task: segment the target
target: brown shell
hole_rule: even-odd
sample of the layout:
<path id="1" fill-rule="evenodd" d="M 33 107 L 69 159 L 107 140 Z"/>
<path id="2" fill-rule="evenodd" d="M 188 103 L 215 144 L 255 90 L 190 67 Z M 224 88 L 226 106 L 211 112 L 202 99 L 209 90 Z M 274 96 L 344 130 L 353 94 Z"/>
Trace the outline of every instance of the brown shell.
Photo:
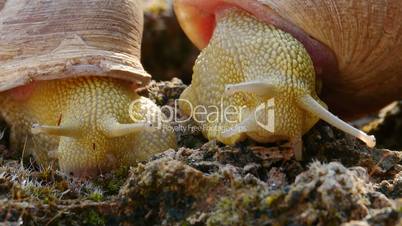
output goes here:
<path id="1" fill-rule="evenodd" d="M 0 0 L 0 92 L 38 80 L 47 80 L 67 78 L 79 76 L 107 76 L 135 82 L 139 85 L 145 85 L 149 82 L 151 77 L 143 68 L 140 61 L 140 53 L 143 23 L 142 0 L 14 0 Z"/>
<path id="2" fill-rule="evenodd" d="M 333 50 L 337 58 L 340 73 L 336 76 L 328 75 L 324 78 L 324 86 L 322 97 L 329 106 L 334 106 L 337 112 L 346 115 L 352 115 L 356 112 L 366 112 L 380 107 L 393 100 L 402 98 L 402 1 L 398 0 L 270 0 L 258 0 L 272 9 L 280 15 L 302 29 L 307 33 Z"/>

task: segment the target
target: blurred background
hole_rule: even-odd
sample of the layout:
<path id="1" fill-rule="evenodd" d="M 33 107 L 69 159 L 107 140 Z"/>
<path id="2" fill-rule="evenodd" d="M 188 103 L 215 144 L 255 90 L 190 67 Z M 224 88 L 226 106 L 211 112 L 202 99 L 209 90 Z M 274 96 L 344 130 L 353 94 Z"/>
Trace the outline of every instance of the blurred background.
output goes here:
<path id="1" fill-rule="evenodd" d="M 199 53 L 198 49 L 189 41 L 180 27 L 176 19 L 173 11 L 172 2 L 174 0 L 144 0 L 145 5 L 144 10 L 145 19 L 142 49 L 142 61 L 145 68 L 153 77 L 156 81 L 169 80 L 174 77 L 177 77 L 183 80 L 187 85 L 191 82 L 192 67 L 196 58 Z"/>

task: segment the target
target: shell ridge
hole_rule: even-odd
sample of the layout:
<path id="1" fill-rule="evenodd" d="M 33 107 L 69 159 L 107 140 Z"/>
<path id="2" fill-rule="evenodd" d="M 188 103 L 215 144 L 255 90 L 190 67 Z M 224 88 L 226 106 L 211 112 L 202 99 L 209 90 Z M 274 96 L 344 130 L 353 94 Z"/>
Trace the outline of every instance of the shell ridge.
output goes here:
<path id="1" fill-rule="evenodd" d="M 60 0 L 56 1 L 42 0 L 38 1 L 24 0 L 16 0 L 12 1 L 0 0 L 0 92 L 30 83 L 31 81 L 61 79 L 73 77 L 96 76 L 111 77 L 132 82 L 139 82 L 144 85 L 149 83 L 151 76 L 144 69 L 140 61 L 140 46 L 142 34 L 143 19 L 142 9 L 139 5 L 141 0 L 128 0 L 116 1 L 92 0 L 88 1 L 78 0 Z"/>

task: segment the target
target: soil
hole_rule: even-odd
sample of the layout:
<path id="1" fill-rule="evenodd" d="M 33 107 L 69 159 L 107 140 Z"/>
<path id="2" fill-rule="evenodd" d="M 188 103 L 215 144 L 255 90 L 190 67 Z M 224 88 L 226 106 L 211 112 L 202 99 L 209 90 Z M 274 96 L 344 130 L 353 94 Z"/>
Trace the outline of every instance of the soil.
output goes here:
<path id="1" fill-rule="evenodd" d="M 7 129 L 1 143 L 0 176 L 0 223 L 12 225 L 157 225 L 376 225 L 402 225 L 402 154 L 398 148 L 402 103 L 395 103 L 376 117 L 372 117 L 364 127 L 368 132 L 377 135 L 379 148 L 370 149 L 354 138 L 320 121 L 304 138 L 304 161 L 296 161 L 291 150 L 284 144 L 264 145 L 246 141 L 233 147 L 224 145 L 215 141 L 207 141 L 201 134 L 177 129 L 179 148 L 175 150 L 168 150 L 130 168 L 126 167 L 90 180 L 72 178 L 54 170 L 39 168 L 32 159 L 21 162 L 18 153 L 10 153 L 7 149 Z M 161 106 L 172 105 L 186 86 L 177 78 L 167 82 L 154 82 L 140 93 L 150 98 Z M 174 112 L 178 117 L 182 117 L 181 112 Z M 6 128 L 4 122 L 1 128 Z"/>

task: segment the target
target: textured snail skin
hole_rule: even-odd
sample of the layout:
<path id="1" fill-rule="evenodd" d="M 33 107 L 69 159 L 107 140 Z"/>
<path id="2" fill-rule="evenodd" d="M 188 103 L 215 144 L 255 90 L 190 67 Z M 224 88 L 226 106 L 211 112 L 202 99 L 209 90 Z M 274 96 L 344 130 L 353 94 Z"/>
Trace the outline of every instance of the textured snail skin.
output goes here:
<path id="1" fill-rule="evenodd" d="M 301 138 L 320 118 L 366 142 L 370 146 L 375 146 L 375 138 L 355 129 L 326 110 L 326 106 L 318 97 L 316 93 L 316 84 L 315 71 L 312 60 L 303 45 L 291 35 L 261 21 L 244 11 L 234 8 L 228 8 L 217 13 L 217 24 L 209 44 L 202 51 L 195 64 L 192 83 L 180 97 L 187 102 L 181 102 L 181 107 L 185 113 L 190 115 L 196 106 L 205 106 L 210 117 L 216 109 L 212 106 L 218 106 L 220 110 L 218 116 L 224 115 L 223 120 L 215 120 L 216 118 L 202 118 L 197 120 L 203 122 L 204 134 L 208 139 L 216 139 L 226 144 L 233 144 L 246 138 L 250 138 L 259 142 L 271 142 L 279 140 L 289 140 L 294 149 L 297 159 L 301 159 L 302 143 Z M 230 108 L 239 109 L 235 116 L 222 113 Z M 241 111 L 241 118 L 237 115 Z M 191 108 L 188 102 L 192 104 Z"/>
<path id="2" fill-rule="evenodd" d="M 71 79 L 36 82 L 32 85 L 0 94 L 1 106 L 0 113 L 12 127 L 11 142 L 12 146 L 21 150 L 25 147 L 25 152 L 33 154 L 38 162 L 45 166 L 51 164 L 52 157 L 57 159 L 61 170 L 67 173 L 79 176 L 92 176 L 125 165 L 132 165 L 139 161 L 143 160 L 153 154 L 175 147 L 176 143 L 174 134 L 167 124 L 161 129 L 150 130 L 145 125 L 142 129 L 140 124 L 138 131 L 124 135 L 111 136 L 109 127 L 115 122 L 122 124 L 128 124 L 137 123 L 147 115 L 155 116 L 161 111 L 151 100 L 138 96 L 132 89 L 129 83 L 111 78 L 89 77 Z M 52 126 L 64 129 L 58 131 L 54 131 L 47 134 L 31 134 L 31 128 L 33 124 Z"/>

